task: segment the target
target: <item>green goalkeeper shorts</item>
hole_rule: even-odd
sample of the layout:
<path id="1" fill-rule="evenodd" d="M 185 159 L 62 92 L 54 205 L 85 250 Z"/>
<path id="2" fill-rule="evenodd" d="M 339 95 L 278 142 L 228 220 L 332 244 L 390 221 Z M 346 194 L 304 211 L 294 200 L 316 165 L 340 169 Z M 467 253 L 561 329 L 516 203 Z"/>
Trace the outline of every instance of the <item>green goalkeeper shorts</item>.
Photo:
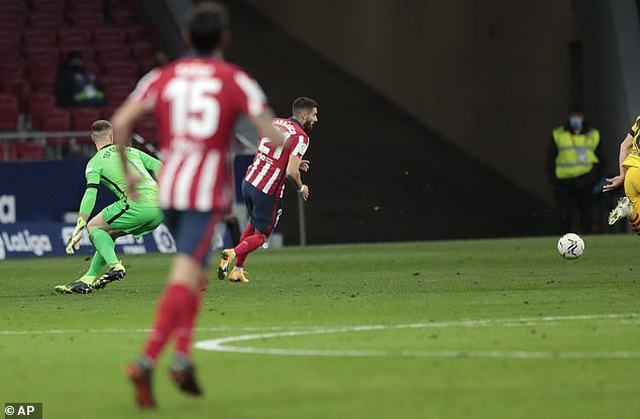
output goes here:
<path id="1" fill-rule="evenodd" d="M 161 208 L 150 206 L 143 206 L 127 203 L 123 201 L 117 201 L 104 208 L 102 211 L 103 218 L 112 228 L 120 230 L 138 237 L 152 231 L 162 223 L 163 219 L 163 212 Z"/>

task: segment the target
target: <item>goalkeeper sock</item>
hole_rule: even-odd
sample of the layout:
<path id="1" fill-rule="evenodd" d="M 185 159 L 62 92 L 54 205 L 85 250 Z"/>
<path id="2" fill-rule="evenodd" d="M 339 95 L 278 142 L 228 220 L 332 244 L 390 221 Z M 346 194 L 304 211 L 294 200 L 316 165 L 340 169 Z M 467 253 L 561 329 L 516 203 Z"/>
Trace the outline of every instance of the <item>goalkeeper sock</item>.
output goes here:
<path id="1" fill-rule="evenodd" d="M 115 242 L 108 233 L 104 230 L 95 228 L 90 233 L 94 245 L 96 249 L 101 255 L 105 262 L 110 265 L 114 264 L 118 262 L 115 252 Z"/>
<path id="2" fill-rule="evenodd" d="M 105 260 L 99 252 L 95 252 L 91 260 L 90 266 L 88 270 L 84 275 L 84 277 L 90 277 L 94 279 L 102 272 L 106 265 Z"/>

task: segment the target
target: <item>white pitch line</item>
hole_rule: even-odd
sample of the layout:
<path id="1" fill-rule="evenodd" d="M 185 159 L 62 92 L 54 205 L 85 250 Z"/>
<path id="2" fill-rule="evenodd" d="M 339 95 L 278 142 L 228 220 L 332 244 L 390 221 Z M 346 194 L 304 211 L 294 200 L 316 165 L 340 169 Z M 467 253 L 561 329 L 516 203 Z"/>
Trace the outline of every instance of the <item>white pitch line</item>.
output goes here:
<path id="1" fill-rule="evenodd" d="M 106 334 L 137 333 L 147 333 L 152 331 L 148 328 L 133 328 L 127 329 L 123 328 L 121 329 L 59 329 L 37 330 L 0 330 L 0 336 L 5 335 L 37 335 L 60 334 L 80 334 L 87 333 L 98 334 L 102 333 Z M 196 331 L 209 332 L 225 332 L 248 331 L 281 330 L 285 329 L 282 327 L 276 327 L 272 328 L 264 327 L 238 327 L 238 328 L 223 326 L 217 327 L 209 327 L 195 328 Z"/>
<path id="2" fill-rule="evenodd" d="M 274 332 L 234 336 L 211 340 L 196 342 L 195 347 L 203 350 L 238 353 L 295 356 L 356 357 L 382 357 L 391 356 L 444 358 L 561 359 L 640 359 L 640 351 L 511 351 L 451 350 L 403 350 L 399 351 L 375 350 L 334 350 L 263 348 L 226 346 L 227 343 L 281 337 L 290 337 L 313 334 L 322 334 L 397 329 L 434 328 L 453 328 L 458 327 L 467 328 L 501 326 L 506 327 L 524 326 L 555 325 L 562 321 L 577 320 L 605 320 L 625 318 L 632 318 L 636 320 L 621 320 L 619 324 L 632 324 L 637 325 L 640 321 L 634 314 L 622 315 L 571 316 L 502 320 L 467 320 L 455 322 L 442 322 L 389 325 L 373 325 L 349 326 L 330 328 L 314 326 L 294 331 L 282 331 L 284 327 L 245 327 L 241 328 L 223 327 L 212 327 L 196 328 L 201 332 L 219 332 L 281 330 Z M 133 328 L 131 329 L 56 329 L 33 331 L 0 330 L 0 336 L 64 334 L 101 334 L 148 333 L 151 329 Z"/>
<path id="3" fill-rule="evenodd" d="M 469 320 L 454 322 L 439 322 L 393 325 L 369 325 L 311 329 L 240 335 L 196 342 L 195 347 L 202 350 L 237 353 L 297 356 L 379 357 L 384 356 L 392 356 L 446 358 L 556 359 L 635 359 L 640 358 L 640 351 L 510 351 L 484 350 L 403 350 L 399 351 L 377 350 L 333 350 L 265 348 L 229 346 L 229 344 L 246 341 L 270 339 L 280 337 L 293 337 L 305 335 L 400 329 L 460 327 L 467 328 L 499 326 L 507 327 L 544 325 L 554 324 L 563 321 L 571 321 L 625 319 L 624 323 L 629 323 L 629 318 L 636 318 L 636 314 L 624 315 L 591 315 L 493 320 Z"/>

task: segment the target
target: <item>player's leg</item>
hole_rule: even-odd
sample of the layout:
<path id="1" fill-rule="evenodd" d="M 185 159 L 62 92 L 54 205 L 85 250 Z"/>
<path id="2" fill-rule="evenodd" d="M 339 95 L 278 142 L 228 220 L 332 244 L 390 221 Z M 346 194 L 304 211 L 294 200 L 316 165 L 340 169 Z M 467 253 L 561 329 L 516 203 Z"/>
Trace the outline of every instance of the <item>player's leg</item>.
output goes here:
<path id="1" fill-rule="evenodd" d="M 257 231 L 251 222 L 253 220 L 250 218 L 246 228 L 242 233 L 238 242 L 236 246 L 246 241 L 250 236 L 254 235 Z M 236 256 L 235 265 L 237 267 L 242 267 L 249 253 L 241 254 L 236 254 L 236 249 L 234 246 L 233 251 L 235 258 Z"/>
<path id="2" fill-rule="evenodd" d="M 217 275 L 220 280 L 223 280 L 228 274 L 231 262 L 236 258 L 235 248 L 230 248 L 228 249 L 223 249 L 221 252 L 221 260 L 218 267 L 217 271 Z M 250 219 L 246 228 L 240 235 L 238 242 L 238 244 L 251 235 L 255 233 L 255 229 L 251 224 Z M 240 263 L 244 263 L 245 258 L 246 260 L 246 255 L 243 255 Z M 237 259 L 235 263 L 236 267 L 239 262 Z"/>
<path id="3" fill-rule="evenodd" d="M 132 204 L 130 205 L 116 205 L 107 207 L 91 221 L 96 223 L 96 231 L 91 229 L 90 234 L 94 239 L 94 244 L 98 250 L 98 243 L 105 247 L 101 248 L 101 254 L 103 249 L 107 252 L 112 261 L 108 260 L 104 252 L 103 255 L 109 267 L 107 272 L 93 282 L 93 287 L 97 289 L 102 289 L 111 282 L 120 280 L 124 278 L 126 274 L 125 268 L 117 258 L 115 251 L 115 238 L 128 234 L 132 234 L 137 237 L 141 236 L 155 229 L 162 222 L 163 216 L 161 209 L 157 207 L 149 207 Z M 107 231 L 110 235 L 112 240 L 108 242 L 102 231 Z"/>
<path id="4" fill-rule="evenodd" d="M 166 220 L 167 224 L 176 241 L 177 252 L 169 276 L 168 285 L 158 301 L 153 328 L 146 342 L 142 355 L 138 361 L 127 368 L 127 372 L 135 386 L 137 397 L 145 402 L 152 400 L 150 386 L 151 373 L 162 351 L 171 338 L 175 339 L 175 354 L 170 373 L 173 380 L 183 392 L 193 395 L 201 395 L 202 391 L 195 377 L 195 372 L 191 358 L 191 345 L 194 325 L 199 311 L 201 298 L 201 279 L 207 272 L 206 263 L 215 228 L 220 218 L 209 213 L 168 211 Z"/>
<path id="5" fill-rule="evenodd" d="M 117 208 L 113 203 L 91 219 L 87 226 L 88 231 L 97 253 L 101 255 L 108 267 L 107 272 L 91 284 L 96 289 L 104 288 L 107 283 L 125 278 L 126 270 L 116 255 L 115 250 L 115 239 L 125 233 L 114 228 L 106 218 L 112 219 L 112 214 L 120 212 Z"/>
<path id="6" fill-rule="evenodd" d="M 243 195 L 249 216 L 249 225 L 242 234 L 239 244 L 232 249 L 226 249 L 222 251 L 222 258 L 218 272 L 218 278 L 223 279 L 225 275 L 220 275 L 221 270 L 227 270 L 229 261 L 235 258 L 235 265 L 233 270 L 228 274 L 231 281 L 236 282 L 249 282 L 243 268 L 247 257 L 252 252 L 259 248 L 264 244 L 275 227 L 281 214 L 280 199 L 276 197 L 265 194 L 247 182 L 245 181 L 242 186 Z"/>
<path id="7" fill-rule="evenodd" d="M 234 268 L 229 274 L 229 280 L 236 282 L 249 282 L 244 271 L 244 265 L 249 254 L 258 249 L 264 244 L 277 225 L 282 212 L 280 199 L 264 194 L 256 189 L 253 193 L 254 195 L 254 205 L 250 223 L 252 227 L 252 231 L 247 230 L 245 235 L 237 246 L 233 249 L 236 260 Z"/>
<path id="8" fill-rule="evenodd" d="M 65 285 L 59 285 L 54 288 L 54 290 L 60 293 L 67 294 L 75 293 L 86 294 L 92 292 L 96 280 L 107 264 L 101 252 L 96 245 L 96 251 L 91 260 L 89 268 L 78 280 Z M 105 220 L 98 220 L 94 221 L 96 217 L 89 222 L 87 228 L 89 229 L 91 225 L 94 229 L 96 225 L 100 225 L 105 228 L 109 228 L 108 226 L 104 226 L 103 221 Z M 111 231 L 107 234 L 113 235 L 117 232 Z M 99 244 L 104 247 L 104 240 Z"/>
<path id="9" fill-rule="evenodd" d="M 117 201 L 109 205 L 89 221 L 87 228 L 91 239 L 96 249 L 103 257 L 106 263 L 111 267 L 119 262 L 115 252 L 115 237 L 122 235 L 112 233 L 119 228 L 114 225 L 117 220 L 125 215 L 129 209 L 129 205 L 121 201 Z"/>
<path id="10" fill-rule="evenodd" d="M 626 196 L 622 198 L 612 213 L 617 210 L 616 215 L 620 218 L 627 217 L 631 227 L 637 234 L 640 234 L 640 169 L 631 166 L 627 171 L 625 178 L 624 187 Z"/>
<path id="11" fill-rule="evenodd" d="M 229 272 L 230 265 L 236 256 L 234 249 L 223 249 L 221 252 L 221 258 L 217 270 L 217 275 L 218 279 L 223 280 L 226 278 Z M 241 188 L 242 188 L 243 198 L 249 219 L 249 220 L 253 219 L 253 214 L 255 210 L 254 199 L 257 189 L 253 187 L 245 180 L 243 180 Z M 241 243 L 243 239 L 254 233 L 253 227 L 249 221 L 248 225 L 240 236 L 239 243 Z"/>
<path id="12" fill-rule="evenodd" d="M 217 278 L 223 281 L 228 275 L 230 266 L 236 256 L 234 250 L 231 248 L 221 250 L 221 258 L 217 270 Z M 247 188 L 248 182 L 243 179 L 242 188 L 243 198 L 249 219 L 251 219 L 254 207 L 252 191 Z M 239 242 L 249 234 L 252 234 L 253 228 L 250 221 L 241 235 L 240 234 Z"/>
<path id="13" fill-rule="evenodd" d="M 96 251 L 93 256 L 91 260 L 90 265 L 87 271 L 79 280 L 84 282 L 90 285 L 95 281 L 102 272 L 107 265 L 104 259 L 100 253 Z"/>
<path id="14" fill-rule="evenodd" d="M 247 283 L 249 280 L 247 276 L 248 274 L 243 268 L 245 262 L 249 254 L 248 252 L 244 253 L 236 253 L 236 246 L 232 249 L 225 249 L 225 251 L 231 254 L 235 259 L 235 263 L 233 268 L 228 275 L 230 281 Z M 251 223 L 251 218 L 247 226 L 241 235 L 238 245 L 252 241 L 250 237 L 254 236 L 258 232 Z"/>
<path id="15" fill-rule="evenodd" d="M 636 232 L 640 232 L 640 226 L 635 227 L 640 223 L 640 219 L 638 219 L 638 213 L 640 213 L 640 169 L 630 167 L 627 171 L 624 182 L 625 196 L 620 198 L 616 206 L 610 212 L 608 218 L 608 224 L 612 225 L 622 218 L 628 218 L 631 226 Z"/>
<path id="16" fill-rule="evenodd" d="M 58 285 L 53 289 L 56 291 L 63 294 L 69 294 L 74 293 L 87 294 L 92 292 L 92 285 L 95 280 L 102 271 L 106 265 L 102 257 L 99 252 L 95 252 L 92 258 L 88 271 L 75 281 L 65 285 Z"/>

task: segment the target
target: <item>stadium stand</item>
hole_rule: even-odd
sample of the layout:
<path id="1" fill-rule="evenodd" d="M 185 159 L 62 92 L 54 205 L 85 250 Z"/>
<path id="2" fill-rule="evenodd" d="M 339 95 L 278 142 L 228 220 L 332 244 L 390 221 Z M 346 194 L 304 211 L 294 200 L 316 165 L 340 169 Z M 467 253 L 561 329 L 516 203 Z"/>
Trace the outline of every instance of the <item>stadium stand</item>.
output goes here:
<path id="1" fill-rule="evenodd" d="M 148 70 L 153 62 L 153 54 L 160 46 L 155 37 L 153 28 L 144 21 L 134 2 L 126 0 L 28 0 L 24 1 L 0 0 L 0 101 L 0 131 L 4 134 L 13 132 L 87 130 L 91 119 L 110 118 L 115 108 L 131 90 L 143 72 Z M 107 87 L 107 105 L 100 108 L 60 109 L 56 107 L 53 89 L 57 71 L 68 51 L 81 50 L 86 65 Z M 42 158 L 42 143 L 21 139 L 0 145 L 3 160 Z M 146 123 L 141 129 L 148 134 L 154 132 Z M 54 138 L 43 143 L 66 141 Z"/>
<path id="2" fill-rule="evenodd" d="M 18 98 L 14 94 L 8 93 L 0 93 L 0 130 L 9 130 L 18 125 L 19 111 L 19 103 Z"/>

